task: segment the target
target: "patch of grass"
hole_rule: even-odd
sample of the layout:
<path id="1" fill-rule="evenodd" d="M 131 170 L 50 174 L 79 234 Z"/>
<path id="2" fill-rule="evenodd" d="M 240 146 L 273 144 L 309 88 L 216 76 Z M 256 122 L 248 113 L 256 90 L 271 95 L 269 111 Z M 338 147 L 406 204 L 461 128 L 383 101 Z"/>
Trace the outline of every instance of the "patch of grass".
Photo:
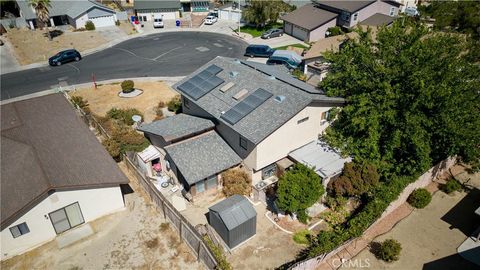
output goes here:
<path id="1" fill-rule="evenodd" d="M 299 243 L 297 244 L 307 245 L 310 243 L 309 238 L 311 234 L 311 233 L 309 230 L 305 229 L 306 230 L 301 230 L 294 233 L 293 238 L 294 242 Z"/>
<path id="2" fill-rule="evenodd" d="M 269 24 L 263 27 L 258 28 L 254 26 L 244 26 L 240 27 L 240 32 L 246 33 L 251 35 L 254 37 L 258 37 L 260 36 L 266 31 L 273 28 L 279 28 L 283 27 L 283 24 L 279 23 L 272 23 L 274 24 Z"/>
<path id="3" fill-rule="evenodd" d="M 277 47 L 273 49 L 281 50 L 285 50 L 289 47 L 292 46 L 292 47 L 304 49 L 308 49 L 309 47 L 299 43 L 295 44 L 294 44 L 283 46 Z"/>
<path id="4" fill-rule="evenodd" d="M 111 83 L 107 84 L 109 85 L 118 85 L 122 83 L 120 82 L 113 82 Z"/>

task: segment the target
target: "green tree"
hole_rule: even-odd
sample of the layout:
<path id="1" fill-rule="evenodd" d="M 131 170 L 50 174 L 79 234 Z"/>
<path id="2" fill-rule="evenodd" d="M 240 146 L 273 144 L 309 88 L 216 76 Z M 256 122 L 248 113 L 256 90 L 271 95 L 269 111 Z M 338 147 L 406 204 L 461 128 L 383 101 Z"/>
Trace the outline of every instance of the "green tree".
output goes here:
<path id="1" fill-rule="evenodd" d="M 325 54 L 325 58 L 331 63 L 330 74 L 319 84 L 328 95 L 346 97 L 346 105 L 340 113 L 338 118 L 327 131 L 325 138 L 333 145 L 353 156 L 359 161 L 372 161 L 385 176 L 393 175 L 413 175 L 424 172 L 435 163 L 453 155 L 459 155 L 466 162 L 478 163 L 480 155 L 480 98 L 479 92 L 480 70 L 478 65 L 471 64 L 462 57 L 467 45 L 465 40 L 455 35 L 431 32 L 424 26 L 406 21 L 406 23 L 397 22 L 391 27 L 380 27 L 374 42 L 370 31 L 357 30 L 360 38 L 347 41 L 340 52 Z"/>
<path id="2" fill-rule="evenodd" d="M 52 40 L 48 27 L 48 23 L 50 18 L 49 15 L 49 8 L 51 8 L 50 0 L 29 0 L 28 5 L 32 7 L 35 11 L 38 19 L 42 23 L 46 30 L 47 37 L 51 40 Z"/>
<path id="3" fill-rule="evenodd" d="M 361 195 L 368 191 L 374 187 L 379 183 L 380 176 L 377 171 L 377 169 L 374 165 L 365 163 L 365 164 L 350 162 L 345 164 L 342 174 L 338 178 L 333 180 L 329 182 L 329 190 L 336 196 L 356 196 Z"/>
<path id="4" fill-rule="evenodd" d="M 280 13 L 285 12 L 292 11 L 295 7 L 286 3 L 281 0 L 250 0 L 248 6 L 242 13 L 243 18 L 249 23 L 254 24 L 259 28 L 264 26 L 268 23 L 273 23 L 277 21 L 280 15 Z"/>
<path id="5" fill-rule="evenodd" d="M 320 177 L 311 169 L 302 164 L 298 163 L 291 169 L 283 174 L 278 183 L 277 193 L 278 197 L 277 204 L 279 208 L 289 213 L 297 213 L 305 210 L 316 202 L 324 192 L 324 188 Z"/>

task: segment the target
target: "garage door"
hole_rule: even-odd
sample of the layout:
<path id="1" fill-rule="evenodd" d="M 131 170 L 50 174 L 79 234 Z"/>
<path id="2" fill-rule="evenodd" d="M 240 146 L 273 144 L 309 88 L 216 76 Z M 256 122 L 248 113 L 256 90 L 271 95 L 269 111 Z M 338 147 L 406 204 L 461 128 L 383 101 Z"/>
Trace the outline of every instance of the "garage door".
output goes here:
<path id="1" fill-rule="evenodd" d="M 304 41 L 308 41 L 308 31 L 302 28 L 300 28 L 295 25 L 293 25 L 293 27 L 292 36 L 293 36 L 299 39 Z"/>
<path id="2" fill-rule="evenodd" d="M 163 19 L 166 20 L 174 20 L 176 19 L 175 12 L 157 12 L 152 14 L 155 16 L 163 16 Z"/>
<path id="3" fill-rule="evenodd" d="M 105 16 L 93 18 L 89 18 L 89 20 L 93 22 L 96 28 L 100 27 L 113 26 L 115 25 L 115 22 L 113 14 L 112 16 Z"/>

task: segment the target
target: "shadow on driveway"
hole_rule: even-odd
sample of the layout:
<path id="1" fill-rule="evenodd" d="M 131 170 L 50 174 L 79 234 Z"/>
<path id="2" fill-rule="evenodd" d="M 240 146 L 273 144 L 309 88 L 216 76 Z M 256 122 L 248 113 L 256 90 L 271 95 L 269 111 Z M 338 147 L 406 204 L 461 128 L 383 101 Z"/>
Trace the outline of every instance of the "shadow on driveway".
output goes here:
<path id="1" fill-rule="evenodd" d="M 476 189 L 473 189 L 458 203 L 443 216 L 440 219 L 451 225 L 449 229 L 457 229 L 464 233 L 466 237 L 471 235 L 480 224 L 480 216 L 476 215 L 475 211 L 480 205 L 480 190 Z"/>

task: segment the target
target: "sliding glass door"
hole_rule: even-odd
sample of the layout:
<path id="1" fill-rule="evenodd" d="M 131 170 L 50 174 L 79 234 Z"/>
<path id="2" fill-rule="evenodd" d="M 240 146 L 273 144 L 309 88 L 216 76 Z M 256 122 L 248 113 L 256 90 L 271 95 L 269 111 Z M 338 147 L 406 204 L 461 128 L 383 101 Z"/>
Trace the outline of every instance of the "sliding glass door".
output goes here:
<path id="1" fill-rule="evenodd" d="M 75 203 L 55 211 L 49 214 L 52 224 L 57 234 L 59 234 L 68 230 L 85 222 L 78 202 Z"/>

